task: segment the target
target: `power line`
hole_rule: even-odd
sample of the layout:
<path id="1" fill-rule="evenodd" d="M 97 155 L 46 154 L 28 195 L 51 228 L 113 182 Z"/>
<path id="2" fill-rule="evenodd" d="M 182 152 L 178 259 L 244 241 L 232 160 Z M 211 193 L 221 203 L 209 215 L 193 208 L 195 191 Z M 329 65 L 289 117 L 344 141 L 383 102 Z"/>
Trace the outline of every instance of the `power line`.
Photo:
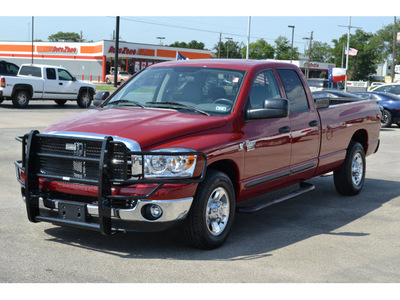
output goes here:
<path id="1" fill-rule="evenodd" d="M 220 31 L 216 31 L 203 29 L 178 25 L 169 24 L 144 20 L 140 20 L 131 18 L 121 17 L 121 19 L 128 21 L 148 24 L 169 27 L 181 29 L 191 30 L 195 31 L 211 33 L 220 35 L 219 34 L 221 33 L 225 35 L 240 37 L 244 37 L 247 38 L 247 35 L 243 34 L 232 33 Z M 267 39 L 260 37 L 253 36 L 250 38 L 257 39 L 262 39 L 267 40 Z M 271 40 L 273 39 L 268 39 Z"/>

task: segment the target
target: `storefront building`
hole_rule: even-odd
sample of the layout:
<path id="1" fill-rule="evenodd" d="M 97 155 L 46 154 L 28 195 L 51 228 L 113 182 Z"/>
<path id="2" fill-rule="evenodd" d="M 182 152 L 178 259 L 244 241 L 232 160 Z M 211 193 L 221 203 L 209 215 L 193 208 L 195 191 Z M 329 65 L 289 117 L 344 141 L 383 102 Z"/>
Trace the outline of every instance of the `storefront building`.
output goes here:
<path id="1" fill-rule="evenodd" d="M 99 42 L 87 43 L 65 42 L 34 42 L 33 44 L 29 42 L 0 42 L 0 60 L 5 60 L 20 65 L 26 63 L 45 64 L 61 66 L 66 68 L 78 79 L 97 82 L 105 82 L 105 76 L 111 72 L 109 71 L 116 68 L 115 59 L 115 41 L 110 41 L 104 40 Z M 190 59 L 206 59 L 211 57 L 211 50 L 202 50 L 133 43 L 127 42 L 120 42 L 118 52 L 118 68 L 122 71 L 126 71 L 133 74 L 146 67 L 153 64 L 165 61 L 175 60 L 178 52 Z"/>

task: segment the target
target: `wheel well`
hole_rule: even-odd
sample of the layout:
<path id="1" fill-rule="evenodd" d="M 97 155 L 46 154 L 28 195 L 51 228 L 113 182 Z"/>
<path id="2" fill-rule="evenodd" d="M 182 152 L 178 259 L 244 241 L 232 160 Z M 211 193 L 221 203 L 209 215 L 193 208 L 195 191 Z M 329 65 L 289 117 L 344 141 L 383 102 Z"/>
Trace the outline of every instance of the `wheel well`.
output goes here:
<path id="1" fill-rule="evenodd" d="M 367 151 L 368 145 L 368 136 L 366 131 L 364 130 L 358 130 L 358 131 L 354 133 L 351 139 L 351 141 L 355 142 L 359 142 L 363 147 L 366 154 Z"/>
<path id="2" fill-rule="evenodd" d="M 238 180 L 238 169 L 236 165 L 233 161 L 229 160 L 222 160 L 213 163 L 206 168 L 210 170 L 210 169 L 223 172 L 224 173 L 229 177 L 233 185 L 235 190 L 235 194 L 237 195 L 239 189 Z"/>
<path id="3" fill-rule="evenodd" d="M 14 88 L 12 95 L 13 98 L 17 92 L 23 90 L 21 91 L 26 91 L 31 99 L 33 95 L 33 90 L 31 86 L 27 85 L 15 85 Z"/>
<path id="4" fill-rule="evenodd" d="M 88 91 L 90 95 L 91 96 L 93 97 L 95 93 L 93 88 L 89 87 L 81 87 L 78 94 L 78 99 L 82 93 L 83 92 Z"/>

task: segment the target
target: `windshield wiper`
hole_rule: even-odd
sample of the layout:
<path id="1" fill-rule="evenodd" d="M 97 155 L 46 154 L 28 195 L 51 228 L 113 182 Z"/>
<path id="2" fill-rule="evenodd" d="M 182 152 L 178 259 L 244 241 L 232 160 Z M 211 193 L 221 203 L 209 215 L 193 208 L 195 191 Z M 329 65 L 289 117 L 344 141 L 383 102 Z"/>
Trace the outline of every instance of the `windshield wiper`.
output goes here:
<path id="1" fill-rule="evenodd" d="M 121 100 L 111 101 L 113 102 L 108 102 L 105 106 L 109 105 L 126 104 L 133 104 L 142 108 L 145 108 L 145 106 L 138 102 L 133 100 L 119 99 Z"/>
<path id="2" fill-rule="evenodd" d="M 179 107 L 188 109 L 199 113 L 205 115 L 210 116 L 210 114 L 204 111 L 198 109 L 192 106 L 184 104 L 177 102 L 146 102 L 146 104 L 157 105 L 163 106 L 164 104 L 168 105 L 172 105 L 179 106 Z"/>

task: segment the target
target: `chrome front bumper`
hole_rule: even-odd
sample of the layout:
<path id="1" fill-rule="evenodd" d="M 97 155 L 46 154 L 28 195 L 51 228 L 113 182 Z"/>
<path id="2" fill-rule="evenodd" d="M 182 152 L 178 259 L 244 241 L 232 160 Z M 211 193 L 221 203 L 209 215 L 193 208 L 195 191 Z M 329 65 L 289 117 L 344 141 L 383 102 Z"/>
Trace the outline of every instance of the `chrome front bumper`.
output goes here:
<path id="1" fill-rule="evenodd" d="M 162 230 L 169 225 L 176 223 L 186 218 L 194 198 L 190 197 L 188 198 L 169 200 L 137 200 L 134 206 L 126 209 L 118 208 L 110 208 L 111 212 L 112 231 L 155 231 Z M 60 213 L 64 204 L 81 204 L 85 208 L 86 220 L 96 220 L 99 216 L 99 207 L 95 204 L 85 204 L 80 202 L 51 199 L 44 199 L 40 197 L 38 202 L 41 216 L 37 219 L 43 221 L 48 221 L 52 223 L 63 225 L 78 225 L 79 221 L 74 220 L 74 223 L 68 224 L 68 219 L 63 219 Z M 147 218 L 144 212 L 144 207 L 148 205 L 156 205 L 161 208 L 162 212 L 161 216 L 154 220 Z M 85 222 L 90 225 L 89 221 Z"/>

